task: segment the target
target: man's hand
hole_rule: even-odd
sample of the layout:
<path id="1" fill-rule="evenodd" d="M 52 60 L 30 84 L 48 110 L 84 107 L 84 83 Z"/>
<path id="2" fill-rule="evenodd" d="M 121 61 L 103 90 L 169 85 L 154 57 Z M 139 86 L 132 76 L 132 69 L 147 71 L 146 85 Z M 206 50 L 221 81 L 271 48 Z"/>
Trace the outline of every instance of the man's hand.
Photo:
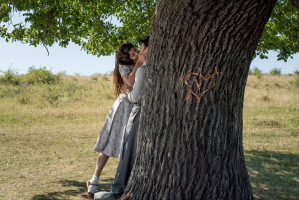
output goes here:
<path id="1" fill-rule="evenodd" d="M 143 45 L 142 44 L 141 50 L 140 50 L 138 59 L 136 63 L 139 68 L 146 60 L 147 52 L 148 52 L 148 48 Z"/>
<path id="2" fill-rule="evenodd" d="M 148 53 L 148 47 L 147 47 L 143 44 L 139 53 L 139 55 L 145 56 L 144 57 L 146 61 L 147 51 Z"/>
<path id="3" fill-rule="evenodd" d="M 125 83 L 122 87 L 122 92 L 126 94 L 127 94 L 131 91 L 131 87 L 126 84 Z"/>

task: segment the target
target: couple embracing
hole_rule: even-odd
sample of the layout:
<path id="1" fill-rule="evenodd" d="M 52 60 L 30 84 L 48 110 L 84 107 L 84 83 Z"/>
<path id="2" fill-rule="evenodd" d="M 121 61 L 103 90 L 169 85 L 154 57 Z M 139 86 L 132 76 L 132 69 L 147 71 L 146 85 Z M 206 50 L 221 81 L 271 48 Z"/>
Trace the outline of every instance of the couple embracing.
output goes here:
<path id="1" fill-rule="evenodd" d="M 88 192 L 88 197 L 98 199 L 119 198 L 123 193 L 128 181 L 135 159 L 138 129 L 139 124 L 141 93 L 143 85 L 144 69 L 146 62 L 146 53 L 147 55 L 149 37 L 145 38 L 147 39 L 141 40 L 142 44 L 140 51 L 131 43 L 121 45 L 116 52 L 116 64 L 113 77 L 114 89 L 116 100 L 111 108 L 102 128 L 96 143 L 94 150 L 100 153 L 97 159 L 95 171 L 93 177 L 87 182 Z M 115 177 L 111 188 L 111 192 L 100 192 L 96 193 L 101 172 L 110 156 L 120 159 Z"/>

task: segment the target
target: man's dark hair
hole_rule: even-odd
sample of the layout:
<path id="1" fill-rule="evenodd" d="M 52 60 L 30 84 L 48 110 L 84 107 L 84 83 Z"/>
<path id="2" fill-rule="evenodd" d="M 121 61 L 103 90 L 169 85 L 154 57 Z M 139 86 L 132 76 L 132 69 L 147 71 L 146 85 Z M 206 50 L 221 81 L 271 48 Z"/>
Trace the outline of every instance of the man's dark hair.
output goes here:
<path id="1" fill-rule="evenodd" d="M 145 44 L 146 47 L 148 47 L 148 44 L 150 36 L 148 36 L 144 39 L 139 41 L 142 42 L 144 44 Z"/>

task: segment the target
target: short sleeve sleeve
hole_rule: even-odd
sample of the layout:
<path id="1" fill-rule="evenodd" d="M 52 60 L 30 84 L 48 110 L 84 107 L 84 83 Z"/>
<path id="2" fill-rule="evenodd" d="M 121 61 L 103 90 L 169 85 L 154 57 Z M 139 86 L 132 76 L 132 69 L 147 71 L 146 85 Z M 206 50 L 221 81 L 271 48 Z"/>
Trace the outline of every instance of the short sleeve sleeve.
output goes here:
<path id="1" fill-rule="evenodd" d="M 123 75 L 131 73 L 132 70 L 130 66 L 126 65 L 119 65 L 119 71 L 122 78 L 123 76 Z"/>

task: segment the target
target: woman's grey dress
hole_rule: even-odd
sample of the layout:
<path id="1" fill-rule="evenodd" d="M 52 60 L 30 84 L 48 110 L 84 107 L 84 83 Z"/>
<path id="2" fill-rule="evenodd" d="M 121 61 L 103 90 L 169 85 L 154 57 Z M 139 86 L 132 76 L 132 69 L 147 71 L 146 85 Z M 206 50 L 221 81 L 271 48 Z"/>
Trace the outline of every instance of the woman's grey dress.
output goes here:
<path id="1" fill-rule="evenodd" d="M 94 148 L 94 150 L 98 152 L 102 152 L 106 155 L 112 157 L 120 159 L 121 156 L 123 135 L 124 131 L 123 132 L 124 128 L 127 123 L 129 116 L 133 106 L 133 103 L 129 101 L 127 95 L 123 93 L 121 93 L 112 106 L 101 130 Z M 119 71 L 122 76 L 128 74 L 133 70 L 134 66 L 119 65 Z"/>

